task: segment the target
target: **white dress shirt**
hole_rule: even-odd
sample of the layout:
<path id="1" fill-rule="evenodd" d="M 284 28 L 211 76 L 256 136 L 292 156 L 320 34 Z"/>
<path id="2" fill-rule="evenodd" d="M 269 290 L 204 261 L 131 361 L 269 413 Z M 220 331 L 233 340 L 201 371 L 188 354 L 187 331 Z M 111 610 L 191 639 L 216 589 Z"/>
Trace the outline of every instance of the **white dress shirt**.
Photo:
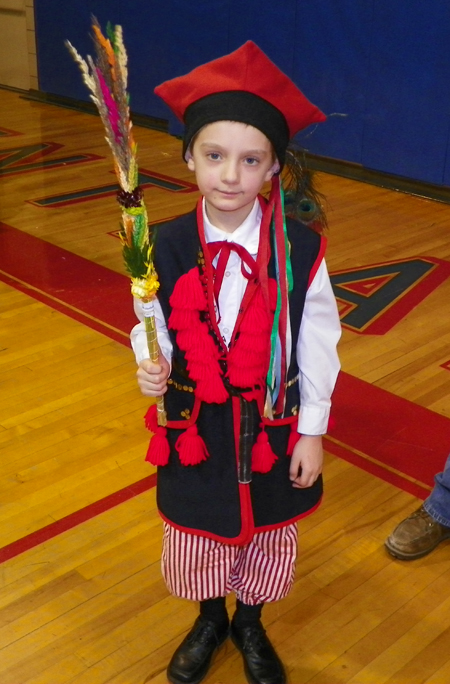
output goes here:
<path id="1" fill-rule="evenodd" d="M 341 329 L 337 307 L 326 266 L 323 259 L 307 292 L 297 345 L 297 358 L 299 369 L 300 408 L 298 430 L 300 434 L 319 435 L 326 433 L 330 410 L 332 393 L 340 366 L 336 348 L 341 333 Z M 224 340 L 229 344 L 247 283 L 247 279 L 241 274 L 241 259 L 236 252 L 231 250 L 219 295 L 220 320 L 218 326 Z M 212 225 L 208 218 L 203 204 L 203 212 L 206 243 L 224 240 L 240 244 L 256 259 L 259 241 L 259 233 L 262 213 L 259 201 L 255 200 L 254 207 L 243 223 L 233 233 L 228 233 Z M 172 356 L 172 346 L 159 302 L 155 301 L 155 315 L 159 346 L 169 363 Z M 140 322 L 131 331 L 131 342 L 138 363 L 149 356 L 144 322 Z M 140 321 L 143 321 L 142 306 L 135 298 L 135 311 Z M 214 267 L 219 256 L 213 262 Z"/>

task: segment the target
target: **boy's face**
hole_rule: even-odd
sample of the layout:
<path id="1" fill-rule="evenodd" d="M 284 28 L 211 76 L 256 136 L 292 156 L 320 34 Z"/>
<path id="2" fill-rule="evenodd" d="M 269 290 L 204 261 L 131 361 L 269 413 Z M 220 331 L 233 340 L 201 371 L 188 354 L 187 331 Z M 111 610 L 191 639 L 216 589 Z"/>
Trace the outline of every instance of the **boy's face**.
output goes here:
<path id="1" fill-rule="evenodd" d="M 238 122 L 220 121 L 205 126 L 196 137 L 192 150 L 188 154 L 188 168 L 195 172 L 198 187 L 205 198 L 208 217 L 214 225 L 228 232 L 235 230 L 245 219 L 251 211 L 255 199 L 265 182 L 270 180 L 272 176 L 280 167 L 274 157 L 271 143 L 263 133 L 252 126 Z"/>

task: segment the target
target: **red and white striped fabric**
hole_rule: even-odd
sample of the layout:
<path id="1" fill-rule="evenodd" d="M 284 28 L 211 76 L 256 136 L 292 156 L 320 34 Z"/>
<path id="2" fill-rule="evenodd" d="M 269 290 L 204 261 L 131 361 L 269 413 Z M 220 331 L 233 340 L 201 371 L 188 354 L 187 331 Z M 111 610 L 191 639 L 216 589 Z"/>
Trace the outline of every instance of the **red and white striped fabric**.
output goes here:
<path id="1" fill-rule="evenodd" d="M 287 595 L 293 583 L 297 553 L 297 525 L 293 524 L 270 531 L 255 534 L 252 542 L 245 546 L 236 546 L 222 543 L 202 537 L 182 532 L 165 523 L 162 559 L 162 574 L 170 592 L 177 597 L 198 601 L 225 596 L 234 591 L 240 601 L 248 605 L 253 605 L 280 600 Z"/>

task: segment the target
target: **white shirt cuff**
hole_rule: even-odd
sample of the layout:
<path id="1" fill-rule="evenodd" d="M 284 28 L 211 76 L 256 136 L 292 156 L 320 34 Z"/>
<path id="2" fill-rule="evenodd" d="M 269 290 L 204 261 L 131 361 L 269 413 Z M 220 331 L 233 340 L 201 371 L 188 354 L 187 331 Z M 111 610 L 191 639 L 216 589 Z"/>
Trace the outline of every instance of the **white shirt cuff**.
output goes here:
<path id="1" fill-rule="evenodd" d="M 330 412 L 330 408 L 322 408 L 305 406 L 300 408 L 300 411 L 298 423 L 298 431 L 300 434 L 311 435 L 323 435 L 327 433 Z"/>

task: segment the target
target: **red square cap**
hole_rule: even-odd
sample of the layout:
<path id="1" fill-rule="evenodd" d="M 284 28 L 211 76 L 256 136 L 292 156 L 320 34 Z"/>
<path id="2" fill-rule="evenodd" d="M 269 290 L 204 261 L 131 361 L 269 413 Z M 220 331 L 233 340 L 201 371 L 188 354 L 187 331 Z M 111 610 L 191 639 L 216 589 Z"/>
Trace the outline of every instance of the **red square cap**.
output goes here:
<path id="1" fill-rule="evenodd" d="M 284 164 L 286 149 L 290 139 L 299 131 L 311 124 L 324 121 L 327 117 L 308 100 L 290 78 L 279 69 L 255 43 L 248 41 L 234 52 L 199 66 L 187 74 L 165 82 L 155 88 L 155 93 L 160 96 L 185 125 L 183 152 L 184 157 L 192 139 L 203 126 L 221 120 L 236 121 L 251 125 L 261 130 L 272 143 L 281 168 Z"/>
<path id="2" fill-rule="evenodd" d="M 198 100 L 212 94 L 230 91 L 245 91 L 266 100 L 283 114 L 288 126 L 290 138 L 308 125 L 324 121 L 326 117 L 319 109 L 308 100 L 288 76 L 278 68 L 254 42 L 248 40 L 243 46 L 229 54 L 199 66 L 187 74 L 165 82 L 155 88 L 155 93 L 162 98 L 180 120 L 184 121 L 185 113 L 188 107 Z"/>

